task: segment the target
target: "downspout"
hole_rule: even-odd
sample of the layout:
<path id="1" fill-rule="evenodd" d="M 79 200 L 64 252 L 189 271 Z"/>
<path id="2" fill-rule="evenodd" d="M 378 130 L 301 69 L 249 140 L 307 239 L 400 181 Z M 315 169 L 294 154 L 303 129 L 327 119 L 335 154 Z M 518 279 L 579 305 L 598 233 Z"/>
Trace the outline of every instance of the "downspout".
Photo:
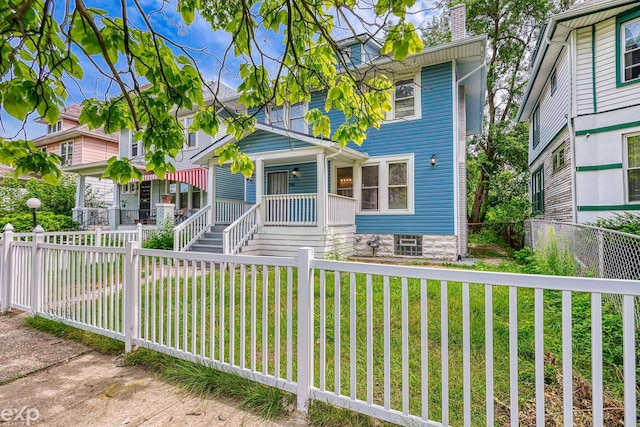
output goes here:
<path id="1" fill-rule="evenodd" d="M 571 182 L 572 194 L 571 198 L 572 208 L 572 223 L 577 223 L 577 200 L 576 177 L 576 170 L 575 159 L 576 155 L 575 148 L 575 136 L 573 126 L 573 53 L 571 41 L 576 33 L 571 32 L 571 38 L 569 42 L 555 42 L 550 39 L 548 33 L 545 37 L 545 42 L 549 45 L 560 45 L 566 48 L 567 53 L 569 70 L 568 69 L 569 85 L 568 110 L 566 115 L 567 123 L 567 127 L 569 134 L 569 139 L 571 155 L 570 161 L 571 163 Z"/>

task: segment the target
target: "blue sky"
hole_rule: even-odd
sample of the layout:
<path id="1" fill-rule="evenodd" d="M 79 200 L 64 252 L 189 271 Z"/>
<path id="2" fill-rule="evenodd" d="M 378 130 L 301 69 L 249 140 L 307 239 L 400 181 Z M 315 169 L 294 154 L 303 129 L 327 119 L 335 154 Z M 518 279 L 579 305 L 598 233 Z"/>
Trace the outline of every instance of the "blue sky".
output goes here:
<path id="1" fill-rule="evenodd" d="M 192 25 L 186 26 L 175 10 L 175 3 L 161 0 L 141 0 L 143 7 L 156 30 L 176 42 L 190 47 L 205 79 L 214 80 L 220 76 L 221 81 L 234 88 L 239 85 L 238 69 L 243 58 L 235 58 L 232 54 L 228 55 L 225 65 L 221 70 L 221 60 L 224 49 L 230 44 L 231 39 L 228 33 L 212 31 L 208 23 L 198 15 Z M 88 96 L 102 98 L 109 93 L 116 94 L 116 89 L 88 60 L 79 55 L 84 71 L 84 79 L 79 82 L 65 80 L 69 94 L 66 105 L 79 103 Z M 3 109 L 0 113 L 1 121 L 0 136 L 7 138 L 34 138 L 47 132 L 45 126 L 34 122 L 37 115 L 30 116 L 24 125 L 6 114 Z M 384 23 L 376 20 L 371 6 L 362 1 L 356 13 L 361 18 L 349 17 L 349 24 L 340 19 L 336 20 L 337 27 L 333 36 L 339 38 L 351 36 L 351 27 L 359 34 Z M 432 0 L 420 0 L 413 8 L 410 18 L 417 26 L 421 26 L 429 16 L 440 12 L 433 5 Z M 282 38 L 270 33 L 258 33 L 261 48 L 273 56 L 278 56 L 282 48 Z M 110 16 L 121 16 L 120 2 L 86 0 L 86 6 L 107 10 Z M 130 20 L 139 28 L 143 28 L 143 20 L 132 2 L 128 2 L 127 10 Z M 59 9 L 64 6 L 64 2 L 55 2 Z M 62 17 L 62 10 L 56 10 L 56 16 Z"/>

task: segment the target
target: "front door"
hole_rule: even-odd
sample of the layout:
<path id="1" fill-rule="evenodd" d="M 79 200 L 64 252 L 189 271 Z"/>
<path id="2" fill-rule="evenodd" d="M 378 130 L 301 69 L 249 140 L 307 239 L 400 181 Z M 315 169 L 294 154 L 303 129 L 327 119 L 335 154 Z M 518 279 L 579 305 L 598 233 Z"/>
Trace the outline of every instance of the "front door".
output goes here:
<path id="1" fill-rule="evenodd" d="M 148 223 L 150 218 L 151 200 L 151 181 L 144 181 L 140 183 L 140 199 L 139 204 L 140 214 L 139 218 L 142 223 Z"/>
<path id="2" fill-rule="evenodd" d="M 288 194 L 288 171 L 282 171 L 278 172 L 267 172 L 267 195 Z"/>

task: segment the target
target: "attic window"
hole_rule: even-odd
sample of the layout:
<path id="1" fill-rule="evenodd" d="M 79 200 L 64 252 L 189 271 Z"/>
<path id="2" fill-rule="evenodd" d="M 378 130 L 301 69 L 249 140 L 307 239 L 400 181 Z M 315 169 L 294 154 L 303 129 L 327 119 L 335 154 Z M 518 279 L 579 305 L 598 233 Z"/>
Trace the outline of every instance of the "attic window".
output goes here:
<path id="1" fill-rule="evenodd" d="M 640 18 L 636 18 L 623 23 L 620 27 L 621 38 L 623 57 L 621 58 L 622 64 L 622 81 L 625 82 L 640 80 Z"/>
<path id="2" fill-rule="evenodd" d="M 56 124 L 50 125 L 52 124 L 47 125 L 47 134 L 52 134 L 50 133 L 58 132 L 62 130 L 62 120 L 60 120 L 55 123 Z"/>

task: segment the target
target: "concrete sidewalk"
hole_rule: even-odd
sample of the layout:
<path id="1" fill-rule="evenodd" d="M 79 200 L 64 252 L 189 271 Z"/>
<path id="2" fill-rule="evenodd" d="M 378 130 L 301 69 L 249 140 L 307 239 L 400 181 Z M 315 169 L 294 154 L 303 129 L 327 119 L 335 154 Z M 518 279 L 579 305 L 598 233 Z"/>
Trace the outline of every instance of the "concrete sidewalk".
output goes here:
<path id="1" fill-rule="evenodd" d="M 270 422 L 240 409 L 232 402 L 199 398 L 188 395 L 177 388 L 158 379 L 152 374 L 138 367 L 122 366 L 120 358 L 102 355 L 76 343 L 53 337 L 22 325 L 23 316 L 0 316 L 0 382 L 10 381 L 0 387 L 0 425 L 20 426 L 24 425 L 47 426 L 140 426 L 163 426 L 167 425 L 202 426 L 285 426 L 304 425 L 291 417 L 278 422 Z"/>

